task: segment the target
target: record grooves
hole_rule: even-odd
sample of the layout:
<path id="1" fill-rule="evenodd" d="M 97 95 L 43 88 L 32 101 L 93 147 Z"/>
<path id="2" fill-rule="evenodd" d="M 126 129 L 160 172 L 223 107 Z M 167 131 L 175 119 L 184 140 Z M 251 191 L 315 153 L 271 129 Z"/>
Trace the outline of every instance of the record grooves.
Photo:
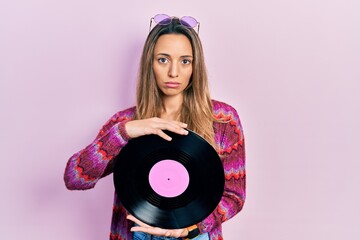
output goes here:
<path id="1" fill-rule="evenodd" d="M 187 227 L 199 222 L 205 218 L 215 209 L 221 198 L 224 188 L 224 172 L 220 158 L 212 146 L 194 132 L 189 131 L 188 135 L 180 135 L 166 131 L 166 133 L 172 137 L 172 141 L 167 141 L 156 135 L 149 135 L 131 139 L 115 158 L 114 179 L 115 190 L 121 202 L 128 212 L 149 225 L 170 229 L 182 228 Z"/>

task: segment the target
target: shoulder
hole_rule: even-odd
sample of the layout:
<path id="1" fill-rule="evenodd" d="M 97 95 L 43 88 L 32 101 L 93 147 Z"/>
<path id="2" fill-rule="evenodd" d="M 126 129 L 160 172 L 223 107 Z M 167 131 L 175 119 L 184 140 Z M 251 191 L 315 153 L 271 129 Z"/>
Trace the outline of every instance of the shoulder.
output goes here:
<path id="1" fill-rule="evenodd" d="M 136 112 L 136 107 L 134 106 L 132 107 L 130 107 L 123 110 L 119 111 L 113 115 L 112 119 L 114 119 L 115 117 L 116 121 L 132 120 L 135 116 Z"/>
<path id="2" fill-rule="evenodd" d="M 214 100 L 212 100 L 215 121 L 214 123 L 215 129 L 221 129 L 225 127 L 225 128 L 234 127 L 236 128 L 235 132 L 242 133 L 239 135 L 243 135 L 243 127 L 240 118 L 236 109 L 232 106 L 226 103 L 220 101 Z"/>
<path id="3" fill-rule="evenodd" d="M 243 128 L 238 114 L 235 108 L 228 104 L 217 100 L 212 100 L 215 121 L 214 122 L 215 139 L 222 147 L 220 151 L 221 154 L 225 152 L 231 153 L 232 149 L 239 147 L 237 145 L 243 146 L 244 138 Z"/>
<path id="4" fill-rule="evenodd" d="M 112 116 L 111 117 L 103 126 L 99 134 L 102 135 L 106 132 L 112 127 L 116 124 L 122 122 L 130 121 L 130 120 L 134 119 L 136 112 L 136 107 L 132 107 L 119 111 Z"/>
<path id="5" fill-rule="evenodd" d="M 234 107 L 226 103 L 216 100 L 212 100 L 213 108 L 213 113 L 214 111 L 215 118 L 219 119 L 224 118 L 228 120 L 233 119 L 239 119 L 238 113 Z"/>

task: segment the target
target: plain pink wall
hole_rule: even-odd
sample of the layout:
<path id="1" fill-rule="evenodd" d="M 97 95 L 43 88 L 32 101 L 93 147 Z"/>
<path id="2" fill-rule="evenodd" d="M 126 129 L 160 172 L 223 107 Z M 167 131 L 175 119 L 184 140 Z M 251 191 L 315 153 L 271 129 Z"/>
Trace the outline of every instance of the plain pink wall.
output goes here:
<path id="1" fill-rule="evenodd" d="M 134 104 L 134 90 L 140 51 L 148 31 L 150 18 L 158 12 L 177 16 L 190 15 L 201 21 L 200 36 L 203 42 L 213 98 L 227 102 L 236 108 L 242 120 L 247 140 L 247 200 L 243 211 L 224 225 L 225 240 L 248 239 L 300 240 L 307 239 L 359 239 L 360 205 L 360 164 L 359 160 L 360 112 L 360 2 L 356 0 L 315 0 L 293 1 L 280 0 L 226 1 L 154 1 L 34 0 L 0 1 L 0 105 L 1 109 L 0 140 L 1 156 L 0 239 L 96 240 L 108 238 L 113 194 L 112 176 L 104 179 L 91 191 L 66 191 L 62 178 L 67 159 L 75 152 L 91 142 L 104 122 L 116 111 Z"/>

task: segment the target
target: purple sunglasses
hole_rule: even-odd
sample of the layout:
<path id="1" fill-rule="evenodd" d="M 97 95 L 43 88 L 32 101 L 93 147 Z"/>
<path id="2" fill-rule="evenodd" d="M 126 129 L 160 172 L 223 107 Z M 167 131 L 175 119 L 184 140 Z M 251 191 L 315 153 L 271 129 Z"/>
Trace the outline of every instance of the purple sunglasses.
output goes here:
<path id="1" fill-rule="evenodd" d="M 150 19 L 150 24 L 149 31 L 150 33 L 152 22 L 154 21 L 156 24 L 161 25 L 167 25 L 171 23 L 173 18 L 168 15 L 164 14 L 158 14 L 156 15 Z M 194 27 L 198 26 L 197 31 L 198 35 L 199 33 L 200 23 L 194 18 L 190 16 L 184 16 L 178 19 L 183 26 L 190 28 L 194 28 Z"/>

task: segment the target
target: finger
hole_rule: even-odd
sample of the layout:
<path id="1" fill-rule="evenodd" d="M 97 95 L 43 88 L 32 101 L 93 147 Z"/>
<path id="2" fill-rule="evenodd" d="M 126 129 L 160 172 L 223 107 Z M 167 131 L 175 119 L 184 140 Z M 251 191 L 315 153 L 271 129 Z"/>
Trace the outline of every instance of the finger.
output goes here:
<path id="1" fill-rule="evenodd" d="M 173 139 L 171 137 L 164 133 L 161 129 L 157 129 L 155 134 L 159 135 L 159 136 L 168 141 L 170 141 Z"/>
<path id="2" fill-rule="evenodd" d="M 142 227 L 151 228 L 151 226 L 143 222 L 136 218 L 132 215 L 128 215 L 127 218 L 128 220 L 132 221 L 138 225 Z"/>
<path id="3" fill-rule="evenodd" d="M 172 121 L 166 121 L 168 122 L 179 128 L 186 128 L 187 126 L 187 124 L 186 123 L 174 120 L 170 120 Z"/>
<path id="4" fill-rule="evenodd" d="M 155 117 L 151 119 L 155 122 L 171 122 L 176 124 L 182 127 L 187 127 L 187 124 L 183 122 L 175 120 L 169 120 L 156 117 Z"/>
<path id="5" fill-rule="evenodd" d="M 172 126 L 172 129 L 169 129 L 169 130 L 178 134 L 185 135 L 189 134 L 188 133 L 188 131 L 182 127 L 181 127 L 176 124 L 174 126 L 174 124 L 169 127 L 171 128 Z"/>
<path id="6" fill-rule="evenodd" d="M 150 135 L 152 134 L 157 135 L 164 139 L 170 142 L 173 139 L 162 131 L 160 126 L 157 127 L 154 127 L 146 129 L 145 134 L 146 135 Z"/>
<path id="7" fill-rule="evenodd" d="M 167 123 L 172 125 L 177 128 L 186 128 L 187 126 L 187 124 L 186 123 L 174 120 L 169 120 L 158 118 L 154 118 L 154 122 L 157 123 Z"/>
<path id="8" fill-rule="evenodd" d="M 188 133 L 188 131 L 180 126 L 173 122 L 161 122 L 163 123 L 158 123 L 153 127 L 155 128 L 163 130 L 167 130 L 181 135 L 187 135 Z"/>
<path id="9" fill-rule="evenodd" d="M 183 122 L 178 121 L 174 121 L 176 124 L 183 128 L 186 128 L 187 126 L 187 124 Z"/>
<path id="10" fill-rule="evenodd" d="M 170 231 L 166 231 L 165 234 L 166 237 L 172 237 L 171 234 L 171 232 Z"/>
<path id="11" fill-rule="evenodd" d="M 151 234 L 153 234 L 148 231 L 152 228 L 143 227 L 139 226 L 134 226 L 129 229 L 133 232 L 142 232 Z"/>
<path id="12" fill-rule="evenodd" d="M 168 229 L 170 230 L 166 230 L 164 235 L 167 237 L 170 237 L 177 238 L 181 237 L 182 233 L 184 233 L 184 230 L 182 229 Z"/>
<path id="13" fill-rule="evenodd" d="M 153 227 L 148 228 L 148 227 L 135 226 L 131 228 L 130 231 L 135 232 L 142 232 L 147 233 L 151 235 L 161 236 L 165 236 L 165 235 L 167 231 L 167 230 L 159 228 L 151 228 Z"/>

